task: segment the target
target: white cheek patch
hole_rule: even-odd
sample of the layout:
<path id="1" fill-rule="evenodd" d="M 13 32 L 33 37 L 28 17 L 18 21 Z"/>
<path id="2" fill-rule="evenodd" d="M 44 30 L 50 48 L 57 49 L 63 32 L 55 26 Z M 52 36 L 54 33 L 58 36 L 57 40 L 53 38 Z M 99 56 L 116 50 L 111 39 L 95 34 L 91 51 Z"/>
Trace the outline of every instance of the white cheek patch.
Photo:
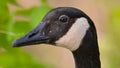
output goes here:
<path id="1" fill-rule="evenodd" d="M 65 35 L 60 38 L 60 39 L 56 41 L 56 46 L 59 46 L 67 48 L 71 50 L 72 51 L 74 51 L 79 48 L 80 44 L 82 43 L 82 39 L 83 39 L 85 35 L 87 30 L 88 30 L 90 26 L 86 18 L 82 17 L 80 19 L 79 17 L 76 21 L 71 27 Z"/>

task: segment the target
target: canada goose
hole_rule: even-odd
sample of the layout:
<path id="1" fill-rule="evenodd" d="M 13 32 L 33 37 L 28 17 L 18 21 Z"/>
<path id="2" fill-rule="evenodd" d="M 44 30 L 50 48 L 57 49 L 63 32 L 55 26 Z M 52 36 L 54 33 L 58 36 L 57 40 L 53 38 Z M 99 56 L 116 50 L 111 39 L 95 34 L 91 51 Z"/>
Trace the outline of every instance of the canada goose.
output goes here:
<path id="1" fill-rule="evenodd" d="M 73 54 L 75 60 L 76 66 L 76 68 L 101 68 L 101 66 L 99 54 L 99 49 L 98 45 L 96 29 L 93 22 L 85 13 L 78 9 L 71 7 L 58 7 L 60 8 L 56 8 L 47 13 L 45 17 L 43 19 L 41 23 L 33 30 L 23 37 L 13 42 L 13 47 L 17 47 L 30 45 L 35 44 L 51 44 L 57 46 L 63 47 L 69 49 Z"/>

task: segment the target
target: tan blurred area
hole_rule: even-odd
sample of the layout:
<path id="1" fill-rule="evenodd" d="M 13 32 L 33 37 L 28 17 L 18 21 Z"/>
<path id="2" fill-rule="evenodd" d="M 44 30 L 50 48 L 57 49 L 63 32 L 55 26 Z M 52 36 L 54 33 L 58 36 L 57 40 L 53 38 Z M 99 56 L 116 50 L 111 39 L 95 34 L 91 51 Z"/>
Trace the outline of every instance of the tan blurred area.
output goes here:
<path id="1" fill-rule="evenodd" d="M 107 7 L 108 5 L 106 1 L 90 0 L 48 0 L 48 4 L 53 7 L 74 7 L 80 9 L 86 13 L 86 14 L 90 16 L 90 17 L 94 22 L 96 26 L 98 35 L 99 41 L 105 37 L 105 31 L 104 29 L 106 26 L 107 13 L 108 9 Z M 52 46 L 48 45 L 38 45 L 34 46 L 24 47 L 24 51 L 25 50 L 30 53 L 33 57 L 41 62 L 46 63 L 44 64 L 52 65 L 56 68 L 74 68 L 74 62 L 73 57 L 70 51 L 66 49 L 59 47 Z M 29 8 L 33 6 L 37 6 L 41 4 L 39 0 L 17 0 L 18 3 L 22 5 L 25 9 Z M 99 44 L 100 51 L 101 55 L 101 58 L 102 68 L 106 68 L 105 64 L 106 65 L 107 65 L 107 61 L 105 61 L 105 59 L 102 55 L 104 51 L 102 50 L 103 46 Z M 13 8 L 14 10 L 14 7 Z"/>

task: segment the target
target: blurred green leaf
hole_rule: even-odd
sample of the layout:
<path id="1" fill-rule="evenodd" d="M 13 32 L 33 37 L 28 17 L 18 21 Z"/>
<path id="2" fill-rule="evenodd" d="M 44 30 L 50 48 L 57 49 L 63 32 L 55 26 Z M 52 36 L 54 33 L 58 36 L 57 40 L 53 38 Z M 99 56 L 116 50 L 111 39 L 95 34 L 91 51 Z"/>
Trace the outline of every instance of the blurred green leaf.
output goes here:
<path id="1" fill-rule="evenodd" d="M 25 16 L 29 16 L 31 13 L 33 9 L 31 8 L 29 9 L 25 9 L 17 10 L 15 14 L 18 15 Z"/>
<path id="2" fill-rule="evenodd" d="M 114 42 L 118 43 L 120 39 L 120 30 L 119 32 L 120 28 L 120 8 L 116 8 L 118 7 L 114 8 L 113 9 L 110 13 L 110 25 L 109 23 L 110 27 L 109 29 L 113 30 L 112 31 L 112 33 L 110 30 L 110 34 L 113 36 L 115 37 L 113 37 L 115 41 Z M 119 42 L 119 44 L 120 44 L 120 43 Z"/>
<path id="3" fill-rule="evenodd" d="M 0 8 L 5 8 L 6 9 L 7 8 L 7 4 L 10 3 L 16 5 L 17 5 L 17 4 L 16 0 L 2 0 L 0 3 Z"/>
<path id="4" fill-rule="evenodd" d="M 1 44 L 0 42 L 0 47 L 3 46 L 1 47 L 6 47 L 7 44 L 8 46 L 8 42 L 6 40 L 6 35 L 2 33 L 0 33 L 0 40 Z"/>
<path id="5" fill-rule="evenodd" d="M 53 9 L 47 5 L 43 5 L 39 7 L 34 7 L 31 13 L 30 20 L 31 26 L 35 27 L 35 26 L 39 24 L 37 23 L 41 23 L 40 22 L 46 13 L 51 9 Z"/>
<path id="6" fill-rule="evenodd" d="M 6 24 L 6 22 L 7 22 L 9 17 L 9 13 L 7 9 L 4 9 L 0 8 L 1 12 L 0 10 L 0 25 Z"/>
<path id="7" fill-rule="evenodd" d="M 9 17 L 8 22 L 7 26 L 8 24 L 7 28 L 8 26 L 8 32 L 12 32 L 13 30 L 13 26 L 14 22 L 13 18 L 13 14 L 12 13 Z M 7 34 L 7 38 L 8 42 L 10 40 L 12 40 L 12 36 L 9 34 Z"/>
<path id="8" fill-rule="evenodd" d="M 31 9 L 25 9 L 17 10 L 14 14 L 14 12 L 11 13 L 8 8 L 9 6 L 7 5 L 8 3 L 13 4 L 18 7 L 17 4 L 16 0 L 2 0 L 0 3 L 0 67 L 5 68 L 49 68 L 49 67 L 41 63 L 36 62 L 36 60 L 27 53 L 21 49 L 19 48 L 12 48 L 12 43 L 14 39 L 15 41 L 15 39 L 25 35 L 27 33 L 34 27 L 35 27 L 38 22 L 39 24 L 39 22 L 46 13 L 47 12 L 52 8 L 47 5 L 47 0 L 42 0 L 42 6 L 30 8 Z M 15 20 L 16 15 L 17 16 L 23 16 L 30 17 L 31 20 L 26 21 L 22 20 L 21 21 L 17 20 Z"/>
<path id="9" fill-rule="evenodd" d="M 18 5 L 16 1 L 17 0 L 8 0 L 11 4 Z"/>
<path id="10" fill-rule="evenodd" d="M 108 33 L 107 34 L 109 38 L 110 41 L 111 39 L 111 42 L 107 42 L 107 43 L 111 43 L 113 44 L 109 45 L 110 46 L 106 48 L 112 47 L 112 50 L 109 50 L 109 54 L 110 52 L 109 56 L 110 55 L 108 59 L 109 59 L 110 63 L 109 61 L 109 68 L 119 68 L 120 67 L 119 62 L 118 58 L 119 60 L 120 58 L 120 54 L 119 53 L 120 45 L 119 47 L 120 43 L 119 41 L 120 39 L 120 7 L 119 9 L 120 5 L 118 1 L 118 3 L 114 3 L 113 1 L 114 6 L 113 4 L 111 7 L 111 4 L 109 8 L 111 8 L 109 10 L 108 23 L 107 25 L 109 26 L 109 28 L 107 27 L 107 31 Z"/>
<path id="11" fill-rule="evenodd" d="M 16 38 L 20 37 L 24 35 L 31 30 L 31 27 L 29 22 L 25 21 L 16 21 L 18 22 L 14 23 L 13 32 L 14 33 L 16 34 L 15 38 Z"/>
<path id="12" fill-rule="evenodd" d="M 40 1 L 44 4 L 47 3 L 47 0 L 42 0 Z"/>
<path id="13" fill-rule="evenodd" d="M 2 0 L 0 3 L 0 8 L 7 8 L 7 4 L 8 0 Z"/>
<path id="14" fill-rule="evenodd" d="M 22 49 L 18 49 L 14 51 L 17 51 L 13 53 L 6 51 L 0 54 L 0 66 L 4 67 L 5 68 L 47 68 L 45 65 L 36 63 L 37 62 L 33 60 L 35 59 L 31 59 L 32 57 L 26 53 L 22 51 L 20 50 Z"/>

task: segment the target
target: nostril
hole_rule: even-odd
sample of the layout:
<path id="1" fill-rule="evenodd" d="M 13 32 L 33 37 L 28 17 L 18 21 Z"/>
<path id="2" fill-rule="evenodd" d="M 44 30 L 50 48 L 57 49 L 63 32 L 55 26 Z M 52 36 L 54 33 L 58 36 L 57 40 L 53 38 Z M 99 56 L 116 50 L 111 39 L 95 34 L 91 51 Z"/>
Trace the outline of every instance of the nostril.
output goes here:
<path id="1" fill-rule="evenodd" d="M 29 38 L 33 37 L 39 33 L 37 32 L 33 32 L 35 33 L 29 33 L 31 34 L 27 37 Z"/>

